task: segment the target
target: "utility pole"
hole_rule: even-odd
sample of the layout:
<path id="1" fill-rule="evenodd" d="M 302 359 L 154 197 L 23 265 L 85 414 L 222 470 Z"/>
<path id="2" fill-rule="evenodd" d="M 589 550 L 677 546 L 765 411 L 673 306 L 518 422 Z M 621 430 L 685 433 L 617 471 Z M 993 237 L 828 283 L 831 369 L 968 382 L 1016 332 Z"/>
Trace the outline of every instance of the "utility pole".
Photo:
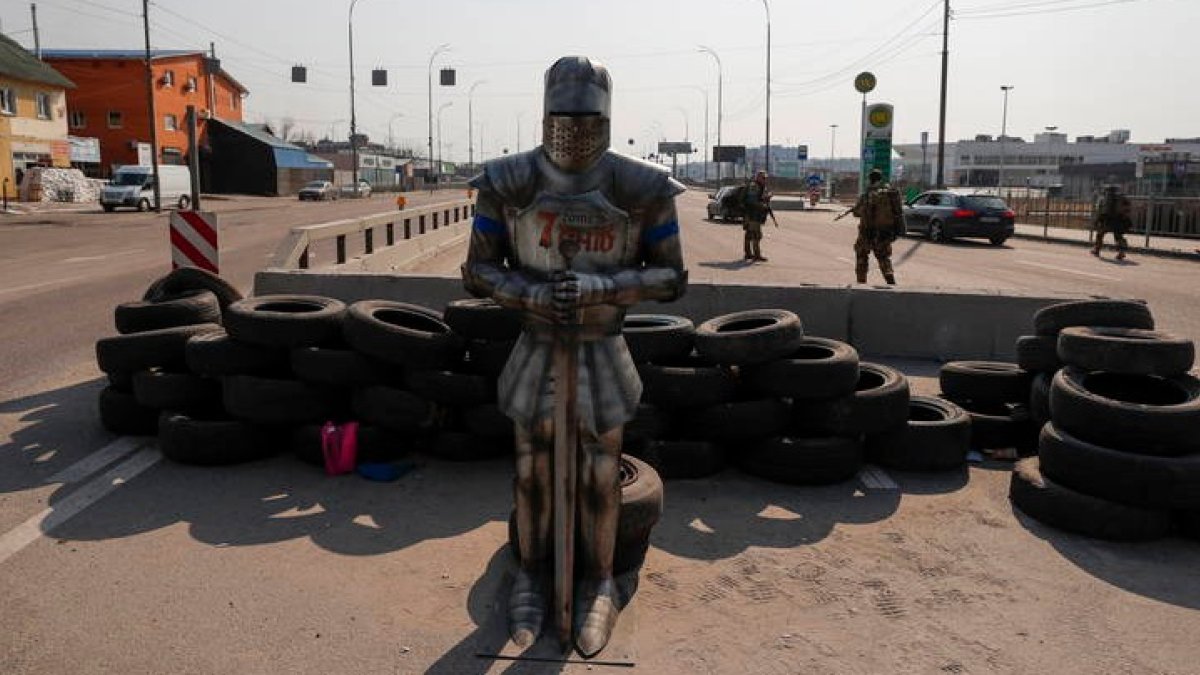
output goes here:
<path id="1" fill-rule="evenodd" d="M 722 89 L 723 82 L 722 65 L 719 56 L 713 49 L 704 46 L 700 46 L 699 51 L 710 54 L 717 61 L 718 73 L 717 130 L 717 146 L 722 146 L 722 121 L 723 93 Z M 719 185 L 722 180 L 722 170 L 723 162 L 717 162 L 717 181 Z"/>
<path id="2" fill-rule="evenodd" d="M 158 124 L 154 92 L 148 12 L 149 0 L 143 0 L 143 15 L 145 46 L 145 76 L 152 155 L 151 159 L 153 176 L 154 209 L 156 212 L 161 210 L 161 190 L 159 170 L 159 155 L 157 133 Z"/>
<path id="3" fill-rule="evenodd" d="M 35 48 L 35 57 L 41 60 L 40 37 L 37 16 L 37 8 L 36 3 L 31 3 L 30 7 Z"/>
<path id="4" fill-rule="evenodd" d="M 350 106 L 351 110 L 350 127 L 350 141 L 352 156 L 352 178 L 353 194 L 356 198 L 359 194 L 358 171 L 359 158 L 358 158 L 355 98 L 354 56 L 353 47 L 353 11 L 358 0 L 351 0 L 348 15 L 348 33 L 350 80 Z"/>
<path id="5" fill-rule="evenodd" d="M 1000 191 L 1003 186 L 1003 177 L 1005 165 L 1005 158 L 1007 143 L 1007 112 L 1009 91 L 1014 88 L 1012 85 L 1000 85 L 1004 95 L 1004 100 L 1002 122 L 1002 129 L 1000 138 L 1001 148 L 1000 158 L 997 182 L 997 196 L 1000 196 Z"/>
<path id="6" fill-rule="evenodd" d="M 763 0 L 764 8 L 766 9 L 767 19 L 766 58 L 766 108 L 765 131 L 764 162 L 764 169 L 770 174 L 770 124 L 771 102 L 771 33 L 770 8 L 767 0 Z"/>
<path id="7" fill-rule="evenodd" d="M 215 77 L 217 68 L 216 67 L 215 43 L 210 41 L 210 60 L 206 69 L 207 73 L 208 106 L 209 118 L 217 118 L 216 111 L 217 103 L 216 98 Z"/>
<path id="8" fill-rule="evenodd" d="M 443 43 L 434 50 L 430 57 L 427 73 L 428 85 L 428 146 L 429 168 L 427 176 L 427 183 L 429 176 L 433 176 L 433 165 L 434 161 L 433 150 L 433 118 L 432 95 L 432 67 L 437 55 L 450 48 L 449 43 Z M 431 186 L 431 191 L 436 186 Z"/>
<path id="9" fill-rule="evenodd" d="M 940 102 L 939 131 L 937 159 L 936 189 L 946 189 L 944 168 L 945 152 L 945 140 L 948 58 L 948 32 L 950 16 L 949 0 L 944 0 L 943 35 L 943 45 L 941 67 Z"/>
<path id="10" fill-rule="evenodd" d="M 197 113 L 194 105 L 188 105 L 186 109 L 186 121 L 188 137 L 188 157 L 190 172 L 190 187 L 191 191 L 190 206 L 191 210 L 198 212 L 201 208 L 200 183 L 197 132 Z"/>

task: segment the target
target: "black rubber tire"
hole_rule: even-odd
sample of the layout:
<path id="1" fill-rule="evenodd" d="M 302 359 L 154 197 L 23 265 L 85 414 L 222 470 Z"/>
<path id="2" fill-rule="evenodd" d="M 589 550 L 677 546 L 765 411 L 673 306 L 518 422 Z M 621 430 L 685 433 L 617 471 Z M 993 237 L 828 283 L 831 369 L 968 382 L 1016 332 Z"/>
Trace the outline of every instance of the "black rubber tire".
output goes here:
<path id="1" fill-rule="evenodd" d="M 784 397 L 796 399 L 821 399 L 845 396 L 854 391 L 859 377 L 859 355 L 851 345 L 835 340 L 805 335 L 797 349 L 782 359 L 741 369 L 742 378 L 752 390 L 762 395 Z"/>
<path id="2" fill-rule="evenodd" d="M 1174 456 L 1200 453 L 1200 382 L 1193 376 L 1162 377 L 1087 372 L 1067 366 L 1056 374 L 1051 385 L 1050 404 L 1052 417 L 1056 425 L 1073 436 L 1117 450 L 1149 455 Z"/>
<path id="3" fill-rule="evenodd" d="M 291 370 L 299 380 L 313 384 L 348 389 L 377 385 L 398 385 L 403 382 L 403 373 L 401 369 L 351 350 L 322 347 L 303 347 L 290 351 Z"/>
<path id="4" fill-rule="evenodd" d="M 188 326 L 181 326 L 99 339 L 95 345 L 99 369 L 105 372 L 135 372 L 156 367 L 181 370 L 186 366 L 185 346 L 191 337 L 209 332 L 222 330 L 217 324 L 200 324 Z"/>
<path id="5" fill-rule="evenodd" d="M 1044 336 L 1057 335 L 1064 328 L 1074 326 L 1097 326 L 1154 329 L 1154 322 L 1148 306 L 1140 302 L 1125 300 L 1086 300 L 1060 303 L 1045 307 L 1037 311 L 1034 316 L 1035 334 Z"/>
<path id="6" fill-rule="evenodd" d="M 240 419 L 266 425 L 294 425 L 310 423 L 321 423 L 344 416 L 337 401 L 329 392 L 299 381 L 237 375 L 222 378 L 224 407 L 229 414 Z"/>
<path id="7" fill-rule="evenodd" d="M 463 462 L 489 460 L 511 454 L 513 444 L 501 442 L 496 439 L 483 438 L 467 432 L 442 430 L 424 446 L 425 453 L 436 458 L 454 462 Z"/>
<path id="8" fill-rule="evenodd" d="M 1036 424 L 1041 425 L 1051 420 L 1050 401 L 1050 387 L 1053 375 L 1049 373 L 1039 373 L 1034 378 L 1031 387 L 1029 406 L 1029 413 L 1031 418 Z"/>
<path id="9" fill-rule="evenodd" d="M 913 396 L 910 400 L 908 425 L 896 430 L 867 436 L 866 444 L 867 456 L 876 463 L 889 468 L 912 471 L 944 471 L 964 467 L 970 446 L 971 420 L 966 411 L 949 401 L 930 396 Z"/>
<path id="10" fill-rule="evenodd" d="M 1138 375 L 1156 375 L 1165 377 L 1186 374 L 1194 365 L 1195 349 L 1191 340 L 1162 331 L 1120 328 L 1079 326 L 1065 328 L 1059 334 L 1057 346 L 1059 358 L 1065 363 L 1085 370 Z"/>
<path id="11" fill-rule="evenodd" d="M 1056 482 L 1083 493 L 1126 504 L 1150 508 L 1200 510 L 1200 454 L 1177 457 L 1156 457 L 1114 450 L 1077 439 L 1050 423 L 1044 426 L 1041 432 L 1039 444 L 1042 471 Z"/>
<path id="12" fill-rule="evenodd" d="M 215 377 L 239 375 L 287 376 L 290 372 L 289 352 L 280 348 L 264 347 L 232 339 L 224 330 L 215 330 L 194 336 L 187 341 L 185 348 L 186 363 L 189 370 L 199 375 Z"/>
<path id="13" fill-rule="evenodd" d="M 502 307 L 491 299 L 461 299 L 448 302 L 443 314 L 444 321 L 454 332 L 463 338 L 473 340 L 506 341 L 514 341 L 519 337 L 522 330 L 522 315 L 519 311 Z"/>
<path id="14" fill-rule="evenodd" d="M 1034 336 L 1022 336 L 1017 339 L 1016 346 L 1016 353 L 1017 365 L 1023 370 L 1035 373 L 1053 373 L 1063 366 L 1057 355 L 1057 336 Z"/>
<path id="15" fill-rule="evenodd" d="M 374 386 L 358 390 L 354 393 L 352 405 L 355 416 L 360 420 L 367 423 L 398 431 L 410 431 L 431 427 L 435 420 L 435 408 L 427 401 L 410 392 L 392 387 Z"/>
<path id="16" fill-rule="evenodd" d="M 206 416 L 200 417 L 173 411 L 163 411 L 160 417 L 158 445 L 164 457 L 182 464 L 205 466 L 232 465 L 256 460 L 275 455 L 281 448 L 280 444 L 266 432 L 240 420 Z"/>
<path id="17" fill-rule="evenodd" d="M 622 333 L 634 363 L 666 363 L 681 359 L 687 358 L 693 351 L 695 327 L 692 321 L 685 317 L 656 314 L 632 314 L 625 317 L 622 329 Z"/>
<path id="18" fill-rule="evenodd" d="M 117 372 L 105 373 L 110 387 L 120 392 L 133 394 L 133 380 L 134 372 L 118 371 Z"/>
<path id="19" fill-rule="evenodd" d="M 798 316 L 790 311 L 779 309 L 754 309 L 719 316 L 704 322 L 696 330 L 694 338 L 696 349 L 702 357 L 714 363 L 725 365 L 752 365 L 781 359 L 794 352 L 800 345 L 804 337 L 802 324 Z"/>
<path id="20" fill-rule="evenodd" d="M 317 296 L 295 295 L 269 295 L 244 299 L 227 307 L 225 325 L 227 333 L 233 338 L 256 345 L 291 349 L 295 348 L 336 343 L 341 336 L 342 322 L 346 309 L 345 304 L 338 300 Z"/>
<path id="21" fill-rule="evenodd" d="M 493 379 L 480 375 L 460 373 L 447 370 L 421 370 L 408 370 L 404 377 L 405 387 L 418 396 L 435 403 L 456 408 L 465 408 L 477 406 L 496 401 L 497 385 Z"/>
<path id="22" fill-rule="evenodd" d="M 515 435 L 515 427 L 513 421 L 509 418 L 494 404 L 486 404 L 465 409 L 461 414 L 461 420 L 464 428 L 475 436 L 486 439 L 511 440 Z"/>
<path id="23" fill-rule="evenodd" d="M 157 369 L 136 372 L 133 377 L 133 392 L 136 399 L 143 406 L 160 410 L 185 411 L 205 411 L 220 410 L 222 405 L 222 389 L 219 381 L 187 373 L 168 372 Z"/>
<path id="24" fill-rule="evenodd" d="M 1025 402 L 1029 400 L 1032 375 L 1013 363 L 982 361 L 953 361 L 943 365 L 938 375 L 942 393 L 951 400 L 968 400 L 983 404 L 995 404 Z"/>
<path id="25" fill-rule="evenodd" d="M 785 436 L 772 438 L 750 449 L 737 459 L 738 467 L 748 474 L 771 481 L 794 485 L 825 485 L 843 482 L 854 477 L 861 468 L 863 460 L 863 448 L 860 438 L 836 437 L 798 437 Z"/>
<path id="26" fill-rule="evenodd" d="M 157 431 L 159 410 L 140 405 L 132 394 L 120 392 L 111 387 L 107 387 L 99 394 L 99 416 L 102 426 L 111 433 L 119 435 L 154 435 Z"/>
<path id="27" fill-rule="evenodd" d="M 201 324 L 219 324 L 222 320 L 221 310 L 215 295 L 208 290 L 192 290 L 158 301 L 140 301 L 118 304 L 114 311 L 115 328 L 121 335 L 179 326 Z"/>
<path id="28" fill-rule="evenodd" d="M 734 400 L 738 392 L 738 384 L 736 376 L 728 367 L 710 365 L 693 355 L 666 361 L 662 364 L 646 363 L 640 364 L 637 368 L 643 387 L 642 401 L 664 409 L 703 408 Z"/>
<path id="29" fill-rule="evenodd" d="M 629 453 L 652 466 L 663 480 L 690 479 L 705 478 L 719 473 L 726 467 L 725 450 L 719 445 L 706 441 L 666 440 L 656 440 L 646 444 L 636 452 Z"/>
<path id="30" fill-rule="evenodd" d="M 177 296 L 184 292 L 192 290 L 208 290 L 215 295 L 222 310 L 244 297 L 237 289 L 217 275 L 202 269 L 190 267 L 180 267 L 155 281 L 146 290 L 142 299 L 146 301 L 158 301 Z"/>
<path id="31" fill-rule="evenodd" d="M 789 423 L 789 405 L 773 398 L 755 400 L 730 402 L 682 413 L 678 421 L 678 428 L 685 439 L 735 444 L 760 440 L 783 433 Z"/>
<path id="32" fill-rule="evenodd" d="M 468 343 L 466 361 L 470 370 L 475 373 L 494 378 L 498 378 L 506 365 L 517 341 L 472 341 Z"/>
<path id="33" fill-rule="evenodd" d="M 853 394 L 835 399 L 796 401 L 793 407 L 794 422 L 798 430 L 808 434 L 820 434 L 849 437 L 890 431 L 906 426 L 909 414 L 910 389 L 907 379 L 896 369 L 868 362 L 860 362 L 858 380 Z"/>
<path id="34" fill-rule="evenodd" d="M 1191 540 L 1200 541 L 1200 510 L 1192 511 L 1180 511 L 1175 514 L 1175 523 L 1180 536 Z"/>
<path id="35" fill-rule="evenodd" d="M 438 312 L 412 304 L 380 300 L 368 300 L 355 303 L 348 310 L 344 328 L 346 340 L 358 351 L 394 364 L 408 367 L 433 369 L 448 368 L 462 361 L 465 341 L 453 332 Z"/>
<path id="36" fill-rule="evenodd" d="M 668 413 L 650 404 L 643 403 L 638 406 L 635 417 L 625 424 L 623 428 L 623 451 L 638 455 L 634 450 L 640 449 L 652 442 L 666 438 L 672 427 L 672 418 Z"/>
<path id="37" fill-rule="evenodd" d="M 961 399 L 951 401 L 966 411 L 970 419 L 970 444 L 971 448 L 992 450 L 997 449 L 1015 448 L 1021 456 L 1036 454 L 1038 425 L 1030 414 L 1026 404 L 1004 403 L 981 403 Z"/>
<path id="38" fill-rule="evenodd" d="M 1042 475 L 1038 457 L 1031 457 L 1017 461 L 1012 476 L 1009 495 L 1014 506 L 1027 516 L 1055 528 L 1095 538 L 1114 541 L 1149 541 L 1166 536 L 1173 525 L 1169 511 L 1130 506 L 1083 494 L 1054 482 Z"/>
<path id="39" fill-rule="evenodd" d="M 356 448 L 356 463 L 390 462 L 403 458 L 412 448 L 412 442 L 401 434 L 376 426 L 360 424 L 357 431 Z M 323 425 L 310 424 L 297 427 L 292 431 L 290 448 L 294 456 L 306 463 L 323 468 L 325 464 L 321 435 Z"/>

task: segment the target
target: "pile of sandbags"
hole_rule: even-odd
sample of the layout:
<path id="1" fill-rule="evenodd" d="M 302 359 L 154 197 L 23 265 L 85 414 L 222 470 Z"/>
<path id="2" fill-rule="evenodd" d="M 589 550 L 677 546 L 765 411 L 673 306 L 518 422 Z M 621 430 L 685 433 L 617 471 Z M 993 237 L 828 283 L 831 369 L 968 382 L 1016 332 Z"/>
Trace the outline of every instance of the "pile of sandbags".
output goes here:
<path id="1" fill-rule="evenodd" d="M 98 202 L 105 181 L 88 178 L 78 169 L 34 167 L 27 171 L 20 187 L 22 201 L 85 203 Z"/>

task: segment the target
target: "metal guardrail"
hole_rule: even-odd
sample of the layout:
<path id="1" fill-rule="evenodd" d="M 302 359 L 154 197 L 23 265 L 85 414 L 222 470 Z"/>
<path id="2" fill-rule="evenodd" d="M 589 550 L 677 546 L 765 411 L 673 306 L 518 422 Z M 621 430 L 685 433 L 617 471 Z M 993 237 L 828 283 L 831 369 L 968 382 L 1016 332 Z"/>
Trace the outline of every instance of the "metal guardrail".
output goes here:
<path id="1" fill-rule="evenodd" d="M 310 252 L 313 247 L 324 242 L 334 241 L 334 265 L 347 263 L 349 238 L 361 236 L 362 254 L 371 254 L 381 247 L 389 246 L 474 217 L 475 208 L 473 200 L 461 199 L 455 201 L 363 217 L 312 225 L 293 227 L 274 253 L 271 267 L 287 269 L 310 269 Z M 382 229 L 383 240 L 377 246 L 376 231 Z"/>
<path id="2" fill-rule="evenodd" d="M 1155 236 L 1173 238 L 1200 239 L 1200 198 L 1170 197 L 1130 196 L 1132 226 L 1127 234 L 1139 234 L 1146 237 Z M 1005 200 L 1014 211 L 1018 222 L 1061 228 L 1088 230 L 1092 229 L 1094 206 L 1092 202 L 1041 197 L 1010 197 Z"/>

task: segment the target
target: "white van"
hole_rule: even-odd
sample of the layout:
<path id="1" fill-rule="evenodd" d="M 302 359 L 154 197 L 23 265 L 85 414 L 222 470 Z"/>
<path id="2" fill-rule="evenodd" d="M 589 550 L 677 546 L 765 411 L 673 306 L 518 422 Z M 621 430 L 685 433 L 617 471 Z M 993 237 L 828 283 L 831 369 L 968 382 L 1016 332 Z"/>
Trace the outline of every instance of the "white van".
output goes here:
<path id="1" fill-rule="evenodd" d="M 102 189 L 100 199 L 101 205 L 105 212 L 110 212 L 119 206 L 133 207 L 140 211 L 150 210 L 154 205 L 153 170 L 151 166 L 127 165 L 117 169 L 108 185 Z M 177 165 L 159 165 L 159 174 L 161 182 L 160 195 L 162 207 L 169 207 L 173 205 L 183 210 L 190 206 L 191 179 L 189 167 Z"/>

